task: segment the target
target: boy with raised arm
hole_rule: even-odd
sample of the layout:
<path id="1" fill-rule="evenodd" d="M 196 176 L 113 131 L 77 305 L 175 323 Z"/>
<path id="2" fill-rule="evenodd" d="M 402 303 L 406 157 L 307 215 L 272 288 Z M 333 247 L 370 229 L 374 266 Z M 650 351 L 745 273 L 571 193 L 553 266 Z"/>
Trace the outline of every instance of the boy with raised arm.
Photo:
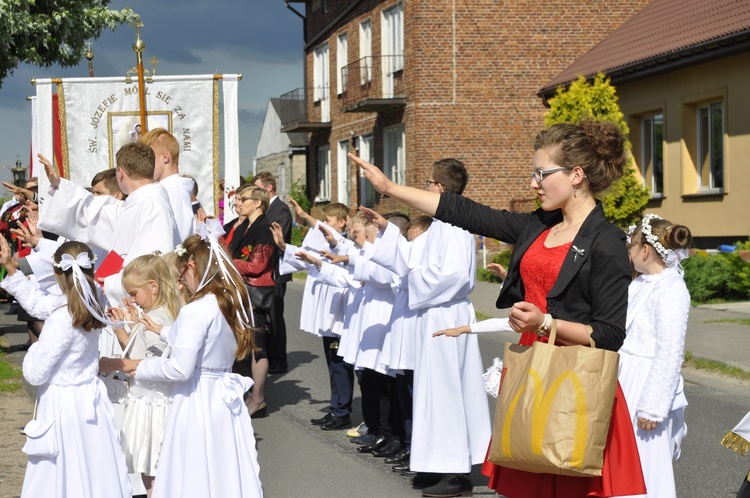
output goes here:
<path id="1" fill-rule="evenodd" d="M 382 233 L 376 245 L 372 261 L 386 267 L 408 281 L 408 307 L 417 313 L 415 324 L 416 334 L 413 403 L 413 422 L 411 446 L 410 469 L 418 472 L 412 484 L 423 489 L 423 496 L 458 496 L 472 492 L 472 484 L 469 475 L 471 465 L 483 462 L 491 433 L 488 406 L 482 382 L 482 363 L 476 336 L 463 335 L 458 342 L 432 337 L 433 333 L 449 326 L 456 326 L 475 321 L 474 309 L 468 298 L 474 287 L 476 270 L 474 238 L 472 234 L 435 219 L 425 233 L 425 250 L 413 255 L 397 229 L 372 210 L 361 208 L 381 229 Z M 429 191 L 463 193 L 468 177 L 464 165 L 456 159 L 444 159 L 434 163 L 431 177 L 427 183 Z"/>

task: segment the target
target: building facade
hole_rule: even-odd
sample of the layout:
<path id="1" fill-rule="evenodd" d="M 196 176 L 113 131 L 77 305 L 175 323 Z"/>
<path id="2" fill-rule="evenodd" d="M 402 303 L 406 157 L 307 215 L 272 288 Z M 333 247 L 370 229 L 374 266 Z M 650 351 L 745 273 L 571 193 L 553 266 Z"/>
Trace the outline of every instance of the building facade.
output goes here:
<path id="1" fill-rule="evenodd" d="M 685 224 L 691 229 L 697 247 L 711 249 L 745 239 L 750 235 L 750 218 L 743 215 L 747 210 L 750 193 L 750 11 L 747 1 L 719 0 L 709 3 L 698 0 L 654 0 L 588 53 L 580 58 L 542 89 L 541 96 L 550 96 L 560 84 L 566 84 L 580 74 L 590 77 L 600 71 L 608 75 L 616 88 L 621 109 L 628 121 L 633 157 L 642 181 L 651 191 L 651 200 L 646 209 L 672 221 Z"/>
<path id="2" fill-rule="evenodd" d="M 497 2 L 493 0 L 460 1 L 456 0 L 305 0 L 305 7 L 305 64 L 306 86 L 281 97 L 300 104 L 304 117 L 282 121 L 282 131 L 309 133 L 308 176 L 309 194 L 318 203 L 338 201 L 353 207 L 359 204 L 374 206 L 380 211 L 407 210 L 390 199 L 380 199 L 346 157 L 346 152 L 354 150 L 384 170 L 396 182 L 423 188 L 433 162 L 449 156 L 464 161 L 471 177 L 465 195 L 498 208 L 525 210 L 533 208 L 533 195 L 530 189 L 534 137 L 542 127 L 545 108 L 536 96 L 540 83 L 551 79 L 636 12 L 648 0 L 594 1 Z"/>

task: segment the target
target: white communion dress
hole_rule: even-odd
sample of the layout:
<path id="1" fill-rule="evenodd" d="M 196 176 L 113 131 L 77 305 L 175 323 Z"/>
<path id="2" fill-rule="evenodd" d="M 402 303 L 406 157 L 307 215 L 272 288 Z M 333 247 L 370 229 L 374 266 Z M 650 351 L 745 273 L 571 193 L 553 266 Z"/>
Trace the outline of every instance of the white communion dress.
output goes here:
<path id="1" fill-rule="evenodd" d="M 172 400 L 154 484 L 153 498 L 228 498 L 262 497 L 262 492 L 253 427 L 242 396 L 253 384 L 251 379 L 231 373 L 237 347 L 237 343 L 232 331 L 222 314 L 215 296 L 209 294 L 183 307 L 166 338 L 172 349 L 169 358 L 147 358 L 138 365 L 135 377 L 137 381 L 173 381 Z"/>
<path id="2" fill-rule="evenodd" d="M 113 418 L 113 409 L 102 381 L 97 377 L 99 329 L 88 332 L 73 326 L 65 296 L 45 294 L 24 277 L 19 271 L 3 280 L 0 286 L 15 296 L 21 306 L 34 316 L 45 320 L 39 340 L 29 348 L 23 363 L 24 378 L 32 385 L 39 386 L 37 407 L 35 418 L 37 427 L 45 427 L 51 424 L 49 435 L 56 450 L 44 452 L 45 456 L 30 454 L 21 494 L 22 498 L 79 497 L 83 498 L 110 497 L 131 498 L 131 488 L 117 430 Z"/>

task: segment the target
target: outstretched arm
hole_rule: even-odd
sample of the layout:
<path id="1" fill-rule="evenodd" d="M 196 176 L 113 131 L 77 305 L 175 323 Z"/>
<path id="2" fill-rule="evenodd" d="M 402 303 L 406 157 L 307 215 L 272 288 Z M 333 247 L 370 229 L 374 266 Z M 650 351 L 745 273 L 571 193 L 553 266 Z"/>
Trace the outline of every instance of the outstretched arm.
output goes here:
<path id="1" fill-rule="evenodd" d="M 348 152 L 348 157 L 354 161 L 362 170 L 364 175 L 378 192 L 396 199 L 431 216 L 435 216 L 440 198 L 440 194 L 397 184 L 387 178 L 385 174 L 376 166 Z"/>
<path id="2" fill-rule="evenodd" d="M 317 219 L 313 217 L 302 209 L 299 205 L 294 199 L 290 198 L 289 201 L 293 208 L 298 218 L 305 221 L 309 226 L 314 227 L 317 221 Z"/>

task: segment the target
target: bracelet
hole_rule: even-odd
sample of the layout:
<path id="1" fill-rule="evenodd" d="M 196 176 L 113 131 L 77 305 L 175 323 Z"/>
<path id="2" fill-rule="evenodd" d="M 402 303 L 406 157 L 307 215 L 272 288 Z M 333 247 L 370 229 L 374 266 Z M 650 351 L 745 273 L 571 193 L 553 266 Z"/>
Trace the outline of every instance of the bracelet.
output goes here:
<path id="1" fill-rule="evenodd" d="M 544 314 L 544 318 L 542 324 L 537 328 L 536 333 L 541 336 L 549 334 L 550 328 L 552 324 L 552 318 L 551 314 Z"/>

